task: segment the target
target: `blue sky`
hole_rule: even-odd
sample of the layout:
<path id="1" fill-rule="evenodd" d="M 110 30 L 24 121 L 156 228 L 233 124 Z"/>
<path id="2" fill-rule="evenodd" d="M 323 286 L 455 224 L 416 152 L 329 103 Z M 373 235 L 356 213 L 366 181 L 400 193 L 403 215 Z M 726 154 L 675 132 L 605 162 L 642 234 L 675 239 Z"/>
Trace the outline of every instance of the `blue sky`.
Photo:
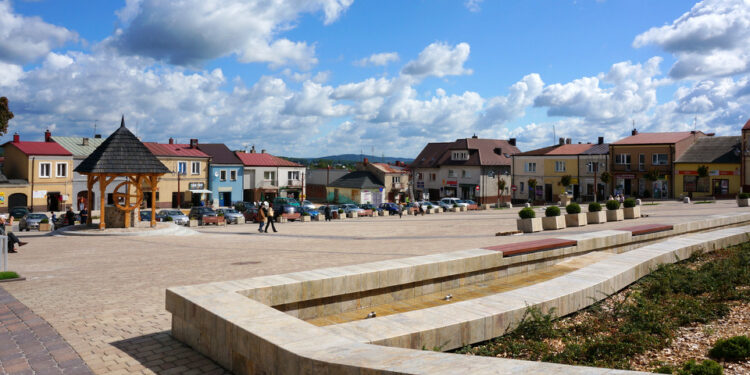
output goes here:
<path id="1" fill-rule="evenodd" d="M 308 156 L 366 151 L 411 158 L 429 141 L 446 141 L 477 134 L 482 137 L 517 138 L 523 151 L 553 143 L 552 132 L 587 143 L 602 134 L 609 142 L 626 134 L 634 121 L 641 131 L 685 130 L 694 126 L 727 135 L 736 134 L 748 117 L 750 86 L 747 73 L 750 68 L 750 4 L 743 0 L 678 1 L 614 0 L 543 1 L 509 1 L 189 0 L 183 8 L 155 0 L 109 1 L 0 1 L 0 59 L 0 95 L 8 96 L 16 117 L 10 124 L 25 139 L 39 139 L 45 127 L 60 135 L 91 135 L 94 123 L 106 133 L 118 125 L 120 113 L 143 140 L 164 141 L 171 136 L 183 141 L 223 142 L 237 149 L 254 145 L 279 155 Z"/>

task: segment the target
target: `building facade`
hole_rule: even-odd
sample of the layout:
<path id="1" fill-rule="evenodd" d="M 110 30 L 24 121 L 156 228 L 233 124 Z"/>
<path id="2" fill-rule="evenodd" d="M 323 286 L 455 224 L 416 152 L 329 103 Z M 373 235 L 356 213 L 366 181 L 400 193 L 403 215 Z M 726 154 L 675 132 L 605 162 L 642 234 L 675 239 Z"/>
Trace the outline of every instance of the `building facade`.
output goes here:
<path id="1" fill-rule="evenodd" d="M 366 170 L 359 170 L 347 174 L 329 184 L 327 191 L 328 201 L 341 204 L 349 203 L 358 204 L 368 204 L 378 205 L 386 201 L 385 187 L 380 183 L 374 174 Z"/>
<path id="2" fill-rule="evenodd" d="M 233 205 L 233 203 L 243 200 L 243 187 L 244 167 L 241 160 L 224 144 L 198 144 L 197 148 L 210 157 L 210 161 L 208 175 L 208 189 L 212 191 L 211 195 L 214 207 L 228 207 Z"/>
<path id="3" fill-rule="evenodd" d="M 327 200 L 327 186 L 334 181 L 349 173 L 349 170 L 340 168 L 321 168 L 313 169 L 311 168 L 306 170 L 305 186 L 307 199 L 320 202 L 323 202 Z"/>
<path id="4" fill-rule="evenodd" d="M 411 183 L 415 199 L 424 199 L 435 200 L 445 197 L 454 197 L 474 200 L 481 204 L 495 203 L 501 200 L 509 200 L 512 155 L 519 153 L 515 145 L 515 139 L 506 140 L 480 139 L 475 136 L 467 139 L 459 139 L 453 142 L 429 143 L 420 153 L 411 165 Z M 505 180 L 505 191 L 499 191 L 499 180 Z"/>
<path id="5" fill-rule="evenodd" d="M 740 190 L 741 180 L 740 176 L 741 160 L 741 136 L 720 137 L 709 136 L 700 138 L 675 162 L 675 194 L 697 198 L 703 197 L 728 198 L 734 198 Z"/>
<path id="6" fill-rule="evenodd" d="M 211 192 L 208 188 L 208 174 L 210 157 L 198 148 L 198 139 L 191 139 L 189 144 L 177 144 L 170 138 L 169 143 L 165 144 L 150 142 L 143 143 L 171 172 L 160 177 L 156 196 L 157 208 L 188 208 L 192 206 L 212 203 Z M 144 203 L 150 208 L 152 190 L 147 183 L 143 187 L 144 193 Z"/>
<path id="7" fill-rule="evenodd" d="M 276 197 L 289 197 L 299 200 L 305 199 L 305 176 L 306 168 L 302 165 L 268 154 L 263 149 L 261 153 L 252 152 L 236 152 L 237 157 L 242 161 L 244 170 L 243 185 L 243 200 L 250 202 L 271 201 Z"/>
<path id="8" fill-rule="evenodd" d="M 19 135 L 15 134 L 12 141 L 3 145 L 5 156 L 3 167 L 3 173 L 9 181 L 17 181 L 13 184 L 4 184 L 5 191 L 0 191 L 0 196 L 4 196 L 8 205 L 0 205 L 0 209 L 6 211 L 10 208 L 21 206 L 27 207 L 32 211 L 63 211 L 72 206 L 73 200 L 73 155 L 51 139 L 51 134 L 47 130 L 43 142 L 35 142 L 21 141 Z M 27 184 L 19 183 L 26 180 Z"/>
<path id="9" fill-rule="evenodd" d="M 366 157 L 363 162 L 358 165 L 358 169 L 368 171 L 374 175 L 376 180 L 383 186 L 385 195 L 385 200 L 389 202 L 397 202 L 395 203 L 405 202 L 410 193 L 410 174 L 405 164 L 397 163 L 393 165 L 385 163 L 370 163 Z"/>

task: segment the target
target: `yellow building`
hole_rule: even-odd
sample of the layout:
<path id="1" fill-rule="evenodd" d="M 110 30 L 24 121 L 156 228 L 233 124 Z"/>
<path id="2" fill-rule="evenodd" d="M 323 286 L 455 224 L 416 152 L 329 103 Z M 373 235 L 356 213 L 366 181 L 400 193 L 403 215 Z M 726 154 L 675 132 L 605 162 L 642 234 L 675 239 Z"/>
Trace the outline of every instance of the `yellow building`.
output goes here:
<path id="1" fill-rule="evenodd" d="M 150 142 L 145 142 L 146 147 L 172 172 L 160 177 L 156 199 L 158 208 L 174 208 L 178 207 L 186 208 L 194 205 L 205 204 L 210 204 L 212 190 L 208 190 L 208 173 L 210 157 L 197 148 L 198 139 L 191 139 L 189 144 L 177 144 L 170 138 L 168 145 Z M 144 201 L 150 202 L 151 191 L 149 186 L 144 184 Z"/>
<path id="2" fill-rule="evenodd" d="M 737 136 L 720 137 L 711 136 L 700 138 L 689 148 L 685 152 L 675 163 L 674 181 L 676 194 L 695 198 L 712 196 L 716 198 L 734 198 L 739 191 L 741 182 L 740 173 L 741 162 L 740 157 L 741 137 Z M 705 166 L 705 176 L 701 176 L 699 170 Z"/>
<path id="3" fill-rule="evenodd" d="M 21 141 L 19 135 L 15 134 L 12 141 L 3 144 L 4 154 L 3 173 L 9 181 L 0 183 L 0 210 L 5 212 L 16 206 L 27 207 L 32 211 L 65 211 L 72 203 L 73 180 L 72 176 L 73 160 L 72 154 L 51 139 L 51 134 L 47 130 L 44 142 L 35 142 Z"/>
<path id="4" fill-rule="evenodd" d="M 337 203 L 371 204 L 378 205 L 385 202 L 385 197 L 384 186 L 379 183 L 374 175 L 368 171 L 353 171 L 330 183 L 327 187 L 327 195 L 330 201 Z"/>

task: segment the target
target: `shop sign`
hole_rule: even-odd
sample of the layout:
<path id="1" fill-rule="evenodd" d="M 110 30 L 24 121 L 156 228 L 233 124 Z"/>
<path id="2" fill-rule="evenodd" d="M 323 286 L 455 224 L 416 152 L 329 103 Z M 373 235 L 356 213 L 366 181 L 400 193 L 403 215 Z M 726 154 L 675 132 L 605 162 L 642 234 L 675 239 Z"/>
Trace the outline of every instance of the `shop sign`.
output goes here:
<path id="1" fill-rule="evenodd" d="M 5 194 L 4 192 L 0 192 L 0 205 L 5 204 Z"/>
<path id="2" fill-rule="evenodd" d="M 457 186 L 458 184 L 457 180 L 448 180 L 447 183 L 447 185 L 452 186 Z"/>
<path id="3" fill-rule="evenodd" d="M 189 185 L 189 190 L 200 190 L 204 189 L 205 184 L 202 182 L 190 182 Z"/>
<path id="4" fill-rule="evenodd" d="M 32 196 L 35 200 L 36 199 L 46 198 L 47 192 L 46 190 L 40 190 L 36 191 L 33 191 Z"/>
<path id="5" fill-rule="evenodd" d="M 696 175 L 699 173 L 696 171 L 684 171 L 680 170 L 678 174 L 683 175 Z M 712 172 L 714 172 L 713 170 Z M 709 174 L 711 174 L 710 172 Z"/>

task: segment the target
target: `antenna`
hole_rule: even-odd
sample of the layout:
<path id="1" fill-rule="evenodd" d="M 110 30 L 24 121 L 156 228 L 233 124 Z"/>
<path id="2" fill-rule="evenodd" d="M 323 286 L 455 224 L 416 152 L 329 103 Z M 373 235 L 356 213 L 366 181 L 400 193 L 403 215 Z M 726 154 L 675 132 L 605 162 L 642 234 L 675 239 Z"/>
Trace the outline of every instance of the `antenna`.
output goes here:
<path id="1" fill-rule="evenodd" d="M 696 130 L 697 118 L 697 114 L 694 118 L 693 126 L 693 130 Z"/>
<path id="2" fill-rule="evenodd" d="M 98 120 L 95 120 L 94 129 L 94 136 L 96 135 L 97 123 Z"/>
<path id="3" fill-rule="evenodd" d="M 634 130 L 635 128 L 635 121 L 633 118 L 632 122 L 632 126 Z"/>
<path id="4" fill-rule="evenodd" d="M 552 143 L 553 145 L 556 144 L 556 140 L 557 140 L 556 134 L 555 125 L 553 125 L 553 141 Z"/>

